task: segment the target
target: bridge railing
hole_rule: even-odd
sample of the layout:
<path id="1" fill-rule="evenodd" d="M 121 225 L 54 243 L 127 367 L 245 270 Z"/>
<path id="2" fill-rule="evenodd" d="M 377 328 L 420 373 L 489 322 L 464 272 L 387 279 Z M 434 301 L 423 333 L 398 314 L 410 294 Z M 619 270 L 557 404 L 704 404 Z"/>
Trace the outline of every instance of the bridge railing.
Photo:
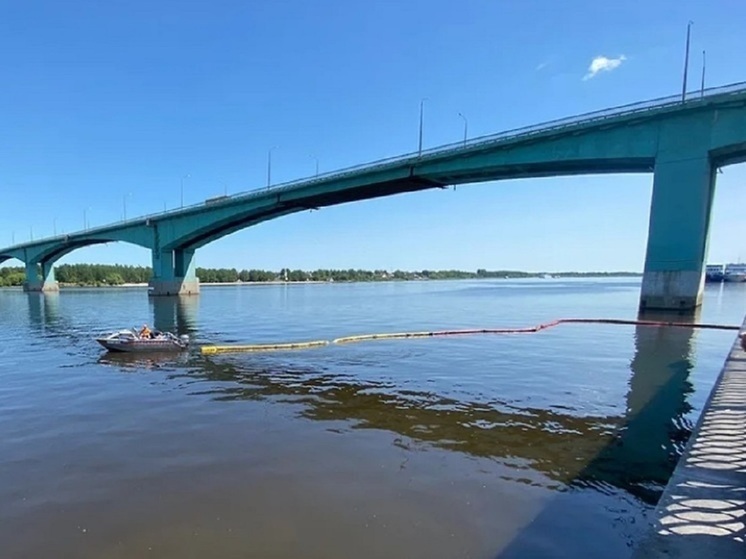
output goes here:
<path id="1" fill-rule="evenodd" d="M 365 171 L 381 170 L 409 162 L 415 163 L 441 156 L 454 152 L 479 148 L 576 126 L 585 125 L 611 118 L 616 118 L 675 106 L 700 104 L 713 97 L 746 92 L 746 81 L 688 93 L 685 100 L 678 94 L 557 119 L 538 124 L 521 127 L 422 150 L 372 161 L 324 173 L 311 177 L 296 179 L 268 187 L 262 187 L 224 197 L 213 202 L 215 206 L 243 199 L 284 191 L 303 185 L 310 185 L 334 179 L 339 179 Z M 140 224 L 143 220 L 160 218 L 177 215 L 183 212 L 205 207 L 205 201 L 167 211 L 144 215 L 122 221 L 77 232 L 70 235 L 102 232 L 114 227 L 119 228 L 128 224 Z M 66 238 L 64 234 L 39 240 L 48 241 Z M 39 243 L 35 241 L 18 245 L 16 247 Z"/>

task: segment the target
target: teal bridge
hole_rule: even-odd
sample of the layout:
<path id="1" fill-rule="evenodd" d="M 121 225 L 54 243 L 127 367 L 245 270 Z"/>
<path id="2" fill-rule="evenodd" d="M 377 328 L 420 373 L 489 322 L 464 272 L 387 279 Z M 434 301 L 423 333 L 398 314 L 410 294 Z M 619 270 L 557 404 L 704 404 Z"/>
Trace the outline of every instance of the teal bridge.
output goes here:
<path id="1" fill-rule="evenodd" d="M 640 309 L 694 309 L 701 304 L 710 220 L 717 168 L 746 160 L 746 81 L 689 94 L 685 100 L 680 95 L 613 108 L 430 149 L 240 194 L 209 199 L 200 204 L 0 249 L 0 262 L 16 257 L 26 266 L 26 291 L 50 291 L 59 289 L 54 274 L 54 263 L 70 252 L 85 246 L 116 241 L 132 243 L 151 250 L 153 275 L 150 284 L 150 295 L 182 295 L 199 293 L 199 281 L 195 273 L 194 254 L 197 249 L 224 236 L 271 219 L 301 211 L 406 192 L 503 179 L 609 173 L 653 172 L 653 188 L 646 258 L 640 298 Z"/>

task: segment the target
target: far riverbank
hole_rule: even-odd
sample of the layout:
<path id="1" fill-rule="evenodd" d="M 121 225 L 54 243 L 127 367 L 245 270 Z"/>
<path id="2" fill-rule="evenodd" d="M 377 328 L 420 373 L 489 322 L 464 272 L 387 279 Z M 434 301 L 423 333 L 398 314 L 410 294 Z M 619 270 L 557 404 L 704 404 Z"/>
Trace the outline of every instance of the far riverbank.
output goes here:
<path id="1" fill-rule="evenodd" d="M 493 270 L 479 269 L 475 271 L 451 270 L 433 270 L 405 271 L 400 270 L 320 269 L 312 271 L 284 268 L 278 271 L 253 269 L 249 270 L 197 268 L 196 275 L 203 285 L 274 285 L 288 283 L 333 283 L 439 280 L 496 279 L 627 277 L 640 277 L 642 273 L 632 272 L 528 272 L 512 270 Z M 63 264 L 55 267 L 55 277 L 61 286 L 93 287 L 106 286 L 138 287 L 146 285 L 152 276 L 151 267 L 139 266 L 90 264 Z M 0 287 L 23 286 L 26 276 L 24 267 L 0 267 Z"/>
<path id="2" fill-rule="evenodd" d="M 233 282 L 200 282 L 201 287 L 250 287 L 286 285 L 341 284 L 345 285 L 359 283 L 384 283 L 381 281 L 352 280 L 342 281 L 322 281 L 316 280 L 294 281 L 285 281 L 281 280 L 246 282 L 240 281 Z M 144 289 L 149 287 L 149 282 L 125 283 L 112 285 L 104 283 L 88 284 L 66 283 L 58 282 L 60 289 Z M 513 281 L 527 279 L 590 279 L 642 277 L 642 273 L 637 275 L 614 275 L 571 277 L 554 276 L 545 278 L 540 277 L 518 278 L 480 278 L 484 279 Z M 405 282 L 409 283 L 424 282 L 457 281 L 465 281 L 461 278 L 437 279 L 418 278 L 406 280 L 391 280 L 387 282 Z M 10 289 L 20 288 L 21 284 L 13 286 L 0 286 L 0 290 L 4 288 Z M 467 278 L 471 279 L 481 279 L 479 278 Z"/>

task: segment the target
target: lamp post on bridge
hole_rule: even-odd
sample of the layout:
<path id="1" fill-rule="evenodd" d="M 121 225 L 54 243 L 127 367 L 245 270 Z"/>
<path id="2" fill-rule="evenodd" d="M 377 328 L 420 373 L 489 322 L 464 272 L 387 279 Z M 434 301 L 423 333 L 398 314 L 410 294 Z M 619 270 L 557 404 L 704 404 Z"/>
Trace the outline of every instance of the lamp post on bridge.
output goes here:
<path id="1" fill-rule="evenodd" d="M 53 218 L 53 234 L 56 238 L 57 232 L 56 224 L 57 220 L 56 218 Z"/>
<path id="2" fill-rule="evenodd" d="M 271 177 L 272 155 L 272 151 L 278 147 L 279 146 L 274 146 L 270 148 L 269 147 L 268 153 L 267 176 L 267 188 L 269 189 L 271 185 Z"/>
<path id="3" fill-rule="evenodd" d="M 318 158 L 313 155 L 309 155 L 309 157 L 315 160 L 315 176 L 317 177 L 319 174 L 319 162 Z"/>
<path id="4" fill-rule="evenodd" d="M 34 240 L 33 235 L 33 226 L 30 226 L 30 240 L 32 241 Z"/>
<path id="5" fill-rule="evenodd" d="M 84 222 L 84 231 L 87 231 L 88 229 L 88 225 L 87 212 L 89 208 L 84 208 L 83 212 Z"/>
<path id="6" fill-rule="evenodd" d="M 464 146 L 466 146 L 468 129 L 468 121 L 466 117 L 460 112 L 457 114 L 463 119 L 464 123 L 464 136 L 463 140 Z"/>
<path id="7" fill-rule="evenodd" d="M 420 157 L 422 153 L 423 133 L 424 108 L 424 103 L 427 99 L 426 97 L 421 99 L 420 105 L 419 124 L 419 135 L 418 150 L 418 154 Z"/>
<path id="8" fill-rule="evenodd" d="M 690 20 L 687 25 L 687 33 L 685 53 L 685 61 L 683 77 L 682 94 L 682 102 L 684 102 L 686 97 L 687 78 L 688 70 L 689 56 L 690 34 L 691 27 L 694 23 Z"/>
<path id="9" fill-rule="evenodd" d="M 187 172 L 187 174 L 181 177 L 181 182 L 180 180 L 181 186 L 181 200 L 180 207 L 183 208 L 184 206 L 184 179 L 186 178 L 190 178 L 190 176 Z"/>

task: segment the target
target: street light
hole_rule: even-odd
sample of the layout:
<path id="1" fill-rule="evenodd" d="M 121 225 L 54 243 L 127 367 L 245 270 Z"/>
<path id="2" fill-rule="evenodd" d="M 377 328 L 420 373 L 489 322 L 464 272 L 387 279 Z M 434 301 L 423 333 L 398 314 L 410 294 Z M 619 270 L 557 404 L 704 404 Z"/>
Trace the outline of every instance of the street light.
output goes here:
<path id="1" fill-rule="evenodd" d="M 267 178 L 267 187 L 268 189 L 271 185 L 271 175 L 272 155 L 272 151 L 278 147 L 279 146 L 272 146 L 268 151 L 268 157 Z"/>
<path id="2" fill-rule="evenodd" d="M 55 218 L 53 218 L 53 233 L 55 237 L 57 234 L 56 221 L 58 220 Z"/>
<path id="3" fill-rule="evenodd" d="M 682 94 L 682 102 L 684 102 L 686 95 L 687 79 L 689 56 L 690 32 L 693 22 L 690 20 L 687 25 L 687 33 L 685 53 L 685 61 L 683 77 Z"/>
<path id="4" fill-rule="evenodd" d="M 466 145 L 467 139 L 468 125 L 468 121 L 467 119 L 463 114 L 459 112 L 458 115 L 463 119 L 464 123 L 464 137 L 463 141 L 465 147 Z"/>
<path id="5" fill-rule="evenodd" d="M 421 155 L 422 151 L 423 131 L 424 102 L 428 98 L 422 98 L 420 104 L 419 132 L 418 154 Z"/>
<path id="6" fill-rule="evenodd" d="M 224 187 L 224 195 L 227 196 L 228 185 L 225 181 L 221 180 L 219 181 Z"/>
<path id="7" fill-rule="evenodd" d="M 313 155 L 309 155 L 309 157 L 315 160 L 315 176 L 318 176 L 319 174 L 319 162 L 318 158 Z"/>
<path id="8" fill-rule="evenodd" d="M 91 208 L 84 208 L 83 212 L 84 220 L 84 230 L 87 231 L 88 229 L 87 210 Z"/>
<path id="9" fill-rule="evenodd" d="M 184 206 L 184 179 L 186 178 L 190 178 L 190 174 L 187 174 L 181 177 L 181 208 L 185 207 Z"/>
<path id="10" fill-rule="evenodd" d="M 34 227 L 30 226 L 30 240 L 33 241 L 33 228 Z"/>

